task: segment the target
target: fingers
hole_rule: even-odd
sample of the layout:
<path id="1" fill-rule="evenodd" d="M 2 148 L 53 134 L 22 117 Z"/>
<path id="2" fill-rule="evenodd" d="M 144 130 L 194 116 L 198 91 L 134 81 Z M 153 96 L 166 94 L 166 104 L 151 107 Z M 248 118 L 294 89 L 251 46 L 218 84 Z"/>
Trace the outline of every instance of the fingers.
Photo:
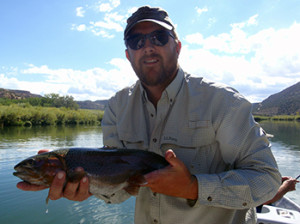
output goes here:
<path id="1" fill-rule="evenodd" d="M 170 149 L 168 150 L 167 150 L 165 154 L 165 158 L 169 163 L 172 167 L 180 169 L 185 169 L 185 166 L 183 162 L 177 158 L 174 152 L 172 152 L 174 151 Z"/>
<path id="2" fill-rule="evenodd" d="M 49 150 L 47 149 L 42 149 L 38 151 L 38 154 L 43 154 L 41 153 L 49 152 Z"/>
<path id="3" fill-rule="evenodd" d="M 76 197 L 76 201 L 83 201 L 90 197 L 92 195 L 89 191 L 89 184 L 88 179 L 87 177 L 83 177 L 81 181 L 80 182 L 79 188 L 78 188 Z"/>
<path id="4" fill-rule="evenodd" d="M 190 199 L 197 199 L 198 195 L 198 183 L 196 177 L 192 175 L 188 169 L 181 160 L 178 159 L 175 154 L 172 150 L 168 150 L 165 154 L 165 158 L 169 163 L 170 165 L 162 169 L 156 170 L 144 175 L 144 177 L 147 183 L 141 186 L 149 187 L 153 192 L 161 193 L 164 194 L 176 197 L 180 197 Z"/>
<path id="5" fill-rule="evenodd" d="M 43 190 L 49 187 L 37 185 L 31 184 L 24 182 L 20 182 L 18 183 L 17 184 L 17 188 L 24 191 L 38 191 Z"/>
<path id="6" fill-rule="evenodd" d="M 63 195 L 63 190 L 65 181 L 65 177 L 66 175 L 64 171 L 59 171 L 54 178 L 50 188 L 49 191 L 49 195 L 48 197 L 52 200 L 56 200 L 62 197 Z"/>
<path id="7" fill-rule="evenodd" d="M 70 200 L 77 201 L 81 201 L 85 200 L 92 195 L 89 191 L 89 186 L 88 179 L 87 177 L 83 177 L 81 181 L 78 183 L 74 183 L 68 182 L 63 193 L 63 197 L 64 197 Z"/>
<path id="8" fill-rule="evenodd" d="M 136 196 L 138 194 L 140 186 L 131 184 L 123 189 L 126 191 L 131 195 Z"/>
<path id="9" fill-rule="evenodd" d="M 139 186 L 149 186 L 154 183 L 158 181 L 160 177 L 161 173 L 161 171 L 159 170 L 155 170 L 151 172 L 144 175 L 145 183 L 146 184 L 142 184 Z M 166 167 L 164 171 L 167 169 Z"/>
<path id="10" fill-rule="evenodd" d="M 49 198 L 52 200 L 56 200 L 62 198 L 60 197 L 64 197 L 70 200 L 77 201 L 81 201 L 85 200 L 92 195 L 89 191 L 89 187 L 88 178 L 84 177 L 78 182 L 77 183 L 67 182 L 66 186 L 64 187 L 66 173 L 62 171 L 61 171 L 59 172 L 58 172 L 53 181 L 49 191 Z"/>

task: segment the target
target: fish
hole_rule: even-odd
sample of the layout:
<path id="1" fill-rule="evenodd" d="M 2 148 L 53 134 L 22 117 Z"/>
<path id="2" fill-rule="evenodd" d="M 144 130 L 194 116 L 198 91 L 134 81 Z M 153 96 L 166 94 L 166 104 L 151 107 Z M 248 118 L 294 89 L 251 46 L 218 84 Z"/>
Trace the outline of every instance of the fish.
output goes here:
<path id="1" fill-rule="evenodd" d="M 15 171 L 13 174 L 28 183 L 50 187 L 56 173 L 62 170 L 66 172 L 66 182 L 78 182 L 86 175 L 89 180 L 89 191 L 95 196 L 101 198 L 110 198 L 118 191 L 127 187 L 140 185 L 147 183 L 143 176 L 144 175 L 155 170 L 161 169 L 169 165 L 163 156 L 149 151 L 134 149 L 100 148 L 85 148 L 75 147 L 73 148 L 62 148 L 32 156 L 20 162 L 14 167 Z M 84 170 L 78 171 L 77 167 L 82 167 Z"/>

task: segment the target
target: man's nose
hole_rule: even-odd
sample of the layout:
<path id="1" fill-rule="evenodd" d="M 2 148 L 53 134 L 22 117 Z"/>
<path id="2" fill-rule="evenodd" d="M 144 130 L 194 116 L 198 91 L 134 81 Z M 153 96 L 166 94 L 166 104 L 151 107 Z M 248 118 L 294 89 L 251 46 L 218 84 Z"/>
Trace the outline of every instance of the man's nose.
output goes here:
<path id="1" fill-rule="evenodd" d="M 149 39 L 150 38 L 146 38 L 144 48 L 145 53 L 152 52 L 155 50 L 155 46 L 154 45 Z"/>

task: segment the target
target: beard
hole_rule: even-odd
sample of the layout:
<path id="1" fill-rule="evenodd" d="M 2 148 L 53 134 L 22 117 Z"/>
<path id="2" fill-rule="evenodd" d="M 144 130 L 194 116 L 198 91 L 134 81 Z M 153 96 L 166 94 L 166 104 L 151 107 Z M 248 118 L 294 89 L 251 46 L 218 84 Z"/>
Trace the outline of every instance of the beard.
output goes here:
<path id="1" fill-rule="evenodd" d="M 164 63 L 164 60 L 160 55 L 156 54 L 152 54 L 149 56 L 145 56 L 140 59 L 137 66 L 133 64 L 132 65 L 133 68 L 140 81 L 145 85 L 148 86 L 158 86 L 158 85 L 166 87 L 173 79 L 175 76 L 177 69 L 178 69 L 177 58 L 173 58 L 166 63 Z M 149 58 L 153 58 L 158 59 L 158 63 L 154 66 L 148 66 L 150 67 L 145 66 L 145 61 Z"/>

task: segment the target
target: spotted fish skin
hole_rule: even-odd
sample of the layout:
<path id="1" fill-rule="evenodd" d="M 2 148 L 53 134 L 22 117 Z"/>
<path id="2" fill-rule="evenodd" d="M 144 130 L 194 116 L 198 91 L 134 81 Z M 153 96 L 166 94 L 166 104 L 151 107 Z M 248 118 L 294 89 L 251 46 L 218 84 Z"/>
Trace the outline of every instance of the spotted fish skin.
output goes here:
<path id="1" fill-rule="evenodd" d="M 96 196 L 106 196 L 108 197 L 117 191 L 132 184 L 141 184 L 145 182 L 143 175 L 158 169 L 161 169 L 169 165 L 165 158 L 155 153 L 142 150 L 128 149 L 104 148 L 63 148 L 33 156 L 26 159 L 17 164 L 14 168 L 17 171 L 12 174 L 29 183 L 50 187 L 56 173 L 62 170 L 66 172 L 66 179 L 70 182 L 79 182 L 83 176 L 87 176 L 89 179 L 89 191 Z M 84 171 L 80 172 L 76 171 L 77 167 L 82 167 Z"/>

